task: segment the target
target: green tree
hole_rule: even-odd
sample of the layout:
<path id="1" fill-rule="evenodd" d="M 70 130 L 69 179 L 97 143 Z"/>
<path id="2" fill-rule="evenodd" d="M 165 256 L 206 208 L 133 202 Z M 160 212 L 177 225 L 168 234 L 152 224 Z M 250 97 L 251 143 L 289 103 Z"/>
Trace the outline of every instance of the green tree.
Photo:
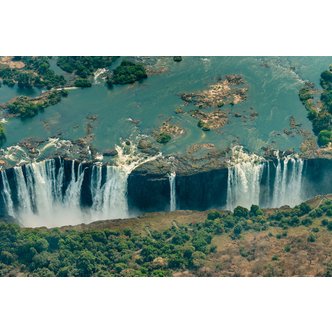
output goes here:
<path id="1" fill-rule="evenodd" d="M 93 253 L 87 250 L 83 250 L 78 257 L 76 263 L 76 265 L 78 269 L 79 275 L 83 277 L 88 277 L 92 275 L 96 270 L 96 261 L 94 256 Z"/>
<path id="2" fill-rule="evenodd" d="M 325 146 L 332 141 L 332 131 L 330 130 L 322 130 L 319 132 L 318 139 L 318 144 L 321 146 Z"/>
<path id="3" fill-rule="evenodd" d="M 234 210 L 233 215 L 237 217 L 239 217 L 248 218 L 249 216 L 249 210 L 246 208 L 241 206 L 237 206 Z"/>

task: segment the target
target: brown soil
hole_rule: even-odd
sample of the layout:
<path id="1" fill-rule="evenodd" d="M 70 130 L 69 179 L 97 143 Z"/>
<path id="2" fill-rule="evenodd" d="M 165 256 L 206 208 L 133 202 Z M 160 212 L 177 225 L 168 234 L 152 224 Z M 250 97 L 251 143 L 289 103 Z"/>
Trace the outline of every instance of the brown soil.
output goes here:
<path id="1" fill-rule="evenodd" d="M 12 61 L 13 56 L 3 56 L 1 57 L 0 58 L 0 65 L 3 65 L 8 67 L 12 69 L 21 69 L 25 67 L 25 64 L 23 62 L 19 61 Z"/>

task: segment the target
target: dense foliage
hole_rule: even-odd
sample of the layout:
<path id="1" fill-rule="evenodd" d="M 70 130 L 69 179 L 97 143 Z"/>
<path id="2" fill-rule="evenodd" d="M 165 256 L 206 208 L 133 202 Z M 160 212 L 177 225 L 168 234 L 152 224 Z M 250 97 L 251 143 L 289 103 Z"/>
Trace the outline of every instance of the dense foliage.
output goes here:
<path id="1" fill-rule="evenodd" d="M 14 57 L 14 61 L 20 61 L 24 63 L 24 68 L 11 68 L 4 66 L 0 68 L 0 77 L 3 81 L 3 84 L 13 87 L 16 83 L 19 88 L 25 89 L 29 89 L 34 87 L 41 88 L 45 88 L 50 89 L 56 87 L 63 87 L 66 83 L 66 81 L 62 75 L 57 75 L 50 67 L 49 61 L 48 57 L 44 57 L 40 56 L 36 57 L 27 56 L 23 57 Z"/>
<path id="2" fill-rule="evenodd" d="M 93 230 L 23 229 L 14 224 L 0 223 L 0 272 L 1 276 L 16 275 L 43 276 L 169 276 L 178 271 L 190 270 L 193 274 L 200 269 L 217 249 L 213 242 L 214 238 L 224 234 L 234 240 L 239 239 L 245 232 L 252 231 L 258 232 L 274 227 L 281 228 L 282 233 L 276 235 L 278 239 L 287 236 L 287 228 L 301 226 L 310 227 L 315 218 L 323 218 L 320 226 L 332 231 L 332 223 L 323 216 L 332 216 L 332 201 L 327 200 L 313 210 L 308 204 L 303 203 L 293 209 L 277 210 L 272 213 L 263 212 L 258 206 L 253 205 L 250 210 L 238 206 L 233 213 L 225 211 L 213 211 L 209 212 L 205 221 L 186 225 L 175 225 L 168 229 L 161 231 L 151 230 L 145 234 L 135 233 L 129 229 L 118 231 L 109 229 Z M 308 242 L 315 242 L 319 228 L 313 227 L 308 237 Z M 291 249 L 285 247 L 285 253 Z"/>
<path id="3" fill-rule="evenodd" d="M 304 105 L 308 112 L 308 119 L 312 122 L 314 134 L 318 136 L 318 144 L 321 146 L 325 146 L 332 141 L 332 69 L 330 66 L 330 69 L 322 73 L 320 83 L 323 90 L 320 96 L 320 106 L 315 100 L 315 94 L 316 92 L 312 83 L 307 82 L 304 87 L 300 90 L 299 95 L 300 100 Z"/>
<path id="4" fill-rule="evenodd" d="M 147 75 L 144 66 L 140 64 L 136 64 L 132 62 L 128 61 L 122 61 L 121 65 L 116 68 L 113 72 L 113 76 L 112 77 L 108 79 L 108 85 L 117 84 L 128 84 L 143 80 L 143 79 L 147 78 Z"/>
<path id="5" fill-rule="evenodd" d="M 62 97 L 66 97 L 68 93 L 64 90 L 56 90 L 45 93 L 41 96 L 36 98 L 32 98 L 25 96 L 20 96 L 14 99 L 13 101 L 6 104 L 6 109 L 10 114 L 14 114 L 22 118 L 32 117 L 36 115 L 47 107 L 56 104 L 60 102 Z"/>
<path id="6" fill-rule="evenodd" d="M 91 83 L 88 79 L 80 78 L 76 80 L 75 81 L 74 83 L 75 87 L 85 88 L 93 86 L 92 85 Z"/>
<path id="7" fill-rule="evenodd" d="M 60 68 L 69 73 L 73 73 L 78 76 L 82 78 L 87 78 L 94 73 L 97 69 L 109 67 L 116 59 L 118 57 L 112 56 L 59 56 L 57 62 L 57 64 Z"/>

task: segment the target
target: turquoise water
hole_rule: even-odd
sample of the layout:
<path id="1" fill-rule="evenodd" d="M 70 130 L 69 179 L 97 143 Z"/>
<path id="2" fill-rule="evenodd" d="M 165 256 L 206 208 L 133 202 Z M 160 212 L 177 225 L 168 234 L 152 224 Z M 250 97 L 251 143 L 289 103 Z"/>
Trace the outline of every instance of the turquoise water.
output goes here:
<path id="1" fill-rule="evenodd" d="M 306 117 L 306 112 L 297 95 L 299 89 L 305 80 L 314 81 L 318 86 L 320 73 L 332 63 L 332 57 L 277 57 L 273 58 L 255 57 L 184 57 L 182 62 L 176 63 L 170 58 L 163 60 L 168 67 L 166 72 L 153 75 L 143 82 L 127 86 L 119 86 L 109 89 L 102 83 L 96 84 L 87 89 L 69 90 L 69 96 L 56 105 L 48 108 L 44 112 L 29 120 L 11 119 L 6 125 L 7 139 L 5 146 L 13 145 L 27 137 L 45 138 L 58 135 L 65 139 L 76 139 L 85 135 L 88 122 L 87 116 L 96 114 L 97 120 L 92 122 L 95 138 L 93 144 L 99 150 L 108 149 L 119 143 L 120 138 L 128 138 L 133 131 L 148 134 L 168 119 L 184 128 L 186 134 L 161 147 L 164 153 L 183 152 L 194 143 L 213 143 L 220 148 L 228 146 L 233 142 L 242 145 L 251 151 L 261 152 L 261 147 L 269 144 L 283 150 L 295 148 L 297 151 L 304 137 L 297 135 L 292 137 L 283 133 L 283 129 L 289 129 L 289 119 L 291 115 L 302 125 L 302 129 L 311 131 L 311 124 Z M 231 110 L 228 124 L 216 131 L 204 132 L 197 127 L 197 121 L 188 114 L 176 114 L 175 110 L 184 106 L 179 94 L 207 88 L 211 84 L 215 83 L 218 78 L 228 74 L 242 74 L 249 85 L 248 97 L 246 101 L 233 107 L 224 107 Z M 19 93 L 18 89 L 1 86 L 0 91 L 0 102 L 5 102 Z M 243 118 L 234 118 L 234 113 L 249 115 L 253 110 L 259 114 L 254 120 L 243 121 Z M 137 128 L 128 119 L 130 118 L 140 121 Z M 34 95 L 40 93 L 36 91 L 28 92 Z M 196 108 L 193 106 L 184 108 L 187 110 Z M 53 58 L 52 67 L 56 67 Z M 62 73 L 60 68 L 56 73 Z"/>

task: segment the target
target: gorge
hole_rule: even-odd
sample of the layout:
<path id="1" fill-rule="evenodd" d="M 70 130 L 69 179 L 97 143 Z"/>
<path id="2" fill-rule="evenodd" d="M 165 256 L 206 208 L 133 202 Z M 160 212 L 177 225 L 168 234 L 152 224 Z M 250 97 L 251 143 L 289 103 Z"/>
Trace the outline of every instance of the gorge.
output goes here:
<path id="1" fill-rule="evenodd" d="M 232 210 L 239 205 L 248 208 L 253 204 L 268 208 L 275 208 L 287 205 L 292 207 L 313 196 L 332 192 L 331 182 L 327 180 L 332 176 L 331 171 L 331 159 L 310 159 L 304 160 L 294 156 L 277 157 L 272 160 L 264 160 L 258 156 L 245 154 L 241 148 L 237 154 L 237 158 L 241 155 L 242 159 L 224 168 L 190 174 L 173 173 L 167 174 L 151 174 L 144 171 L 144 164 L 153 162 L 159 155 L 145 159 L 122 154 L 119 148 L 122 163 L 114 166 L 86 163 L 58 158 L 35 162 L 1 171 L 0 188 L 2 194 L 0 198 L 0 215 L 16 218 L 21 225 L 35 227 L 44 226 L 51 227 L 72 224 L 86 223 L 98 220 L 126 218 L 136 216 L 144 212 L 184 210 L 204 210 L 212 208 L 221 208 Z"/>

